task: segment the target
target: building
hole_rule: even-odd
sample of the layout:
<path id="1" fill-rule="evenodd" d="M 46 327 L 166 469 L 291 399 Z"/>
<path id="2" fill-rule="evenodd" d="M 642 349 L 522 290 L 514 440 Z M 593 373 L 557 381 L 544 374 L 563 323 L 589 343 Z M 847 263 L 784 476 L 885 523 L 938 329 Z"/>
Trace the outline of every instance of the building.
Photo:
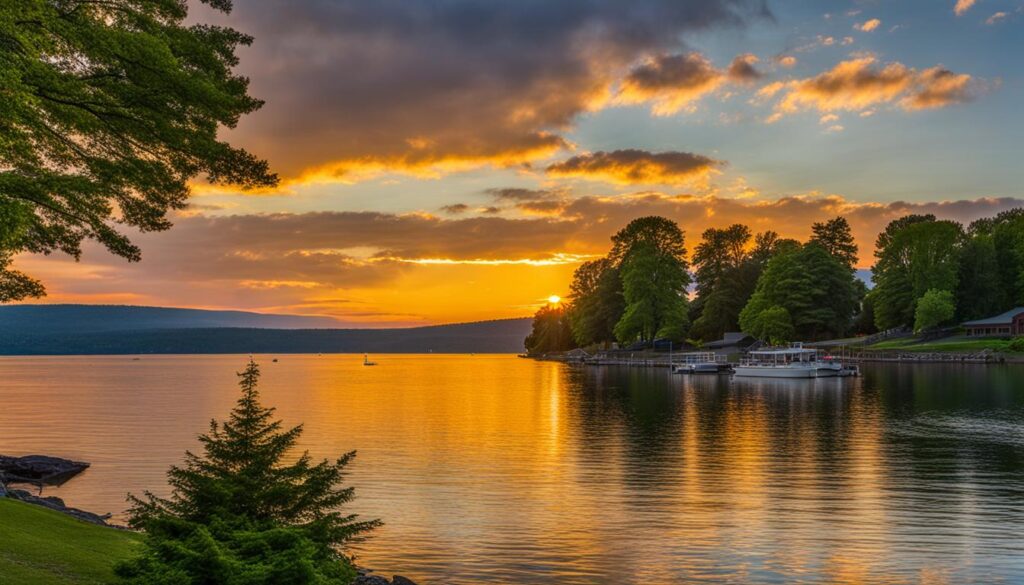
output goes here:
<path id="1" fill-rule="evenodd" d="M 1002 314 L 989 318 L 964 322 L 962 325 L 969 336 L 1009 336 L 1024 335 L 1024 307 L 1018 307 Z"/>
<path id="2" fill-rule="evenodd" d="M 719 355 L 727 355 L 737 353 L 742 353 L 752 346 L 757 341 L 751 336 L 742 332 L 726 332 L 721 340 L 713 341 L 703 344 L 702 348 L 712 351 Z"/>

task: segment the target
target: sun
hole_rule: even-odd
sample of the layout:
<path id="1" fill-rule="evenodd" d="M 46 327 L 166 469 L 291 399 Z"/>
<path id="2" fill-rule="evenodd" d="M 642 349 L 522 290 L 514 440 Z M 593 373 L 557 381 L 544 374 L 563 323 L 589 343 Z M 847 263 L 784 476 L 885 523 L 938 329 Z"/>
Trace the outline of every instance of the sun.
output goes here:
<path id="1" fill-rule="evenodd" d="M 557 304 L 561 301 L 561 297 L 557 295 L 550 295 L 547 300 L 551 304 Z"/>

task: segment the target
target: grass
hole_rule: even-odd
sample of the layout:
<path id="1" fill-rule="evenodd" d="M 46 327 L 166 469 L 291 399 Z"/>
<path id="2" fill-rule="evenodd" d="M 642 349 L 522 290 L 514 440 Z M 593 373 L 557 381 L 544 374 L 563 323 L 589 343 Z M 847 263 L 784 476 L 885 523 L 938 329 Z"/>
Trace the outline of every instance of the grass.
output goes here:
<path id="1" fill-rule="evenodd" d="M 141 536 L 135 533 L 86 523 L 60 513 L 37 506 L 0 497 L 0 581 L 5 585 L 106 584 L 114 582 L 113 566 L 117 562 L 133 555 L 141 543 Z"/>
<path id="2" fill-rule="evenodd" d="M 872 345 L 867 349 L 876 350 L 899 350 L 913 352 L 979 352 L 986 349 L 998 352 L 1010 352 L 1008 346 L 1010 342 L 1007 340 L 991 338 L 973 339 L 955 338 L 924 343 L 918 343 L 916 338 L 903 338 L 894 340 L 884 341 Z"/>

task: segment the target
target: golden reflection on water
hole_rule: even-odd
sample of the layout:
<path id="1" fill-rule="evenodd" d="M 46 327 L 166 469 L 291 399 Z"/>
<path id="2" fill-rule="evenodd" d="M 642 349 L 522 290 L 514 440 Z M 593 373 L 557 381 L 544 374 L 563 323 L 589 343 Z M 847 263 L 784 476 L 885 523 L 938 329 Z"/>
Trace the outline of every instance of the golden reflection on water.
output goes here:
<path id="1" fill-rule="evenodd" d="M 852 380 L 774 381 L 672 376 L 660 370 L 580 368 L 499 356 L 376 356 L 379 367 L 362 367 L 361 356 L 304 356 L 262 357 L 264 398 L 288 424 L 305 423 L 303 446 L 320 458 L 359 449 L 350 478 L 358 491 L 355 512 L 384 519 L 387 525 L 358 549 L 361 562 L 384 573 L 402 573 L 428 583 L 664 583 L 697 582 L 916 583 L 1024 581 L 1024 543 L 1012 536 L 1024 528 L 1024 378 L 1002 370 L 866 369 L 866 378 Z M 126 357 L 16 358 L 0 359 L 0 453 L 50 453 L 93 462 L 91 470 L 54 492 L 74 505 L 101 512 L 123 510 L 124 493 L 164 489 L 163 474 L 214 417 L 223 417 L 236 397 L 234 372 L 244 366 L 245 356 L 143 356 L 138 362 Z"/>

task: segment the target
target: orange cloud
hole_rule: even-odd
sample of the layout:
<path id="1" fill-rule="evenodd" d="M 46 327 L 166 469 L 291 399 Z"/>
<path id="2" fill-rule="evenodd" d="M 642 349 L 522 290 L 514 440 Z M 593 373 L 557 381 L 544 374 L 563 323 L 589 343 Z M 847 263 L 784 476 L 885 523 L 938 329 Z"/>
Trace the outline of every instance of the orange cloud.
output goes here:
<path id="1" fill-rule="evenodd" d="M 707 58 L 697 52 L 677 55 L 665 55 L 654 58 L 633 69 L 621 83 L 617 102 L 625 104 L 634 104 L 653 102 L 652 112 L 657 115 L 670 115 L 691 107 L 693 103 L 722 85 L 726 78 Z"/>
<path id="2" fill-rule="evenodd" d="M 957 0 L 954 7 L 954 11 L 957 16 L 961 16 L 969 10 L 976 4 L 976 0 Z"/>
<path id="3" fill-rule="evenodd" d="M 633 68 L 622 81 L 615 99 L 616 103 L 629 104 L 652 103 L 652 113 L 661 116 L 671 115 L 681 111 L 693 109 L 695 102 L 729 82 L 750 83 L 762 77 L 762 73 L 755 68 L 758 58 L 751 54 L 738 55 L 726 70 L 719 70 L 701 53 L 692 52 L 683 54 L 656 56 Z"/>
<path id="4" fill-rule="evenodd" d="M 957 74 L 938 66 L 920 71 L 895 62 L 880 66 L 872 55 L 839 62 L 833 69 L 814 77 L 770 84 L 762 88 L 757 95 L 759 99 L 766 100 L 782 95 L 774 107 L 774 113 L 767 121 L 775 121 L 784 115 L 810 109 L 826 112 L 841 110 L 852 111 L 864 111 L 883 104 L 894 103 L 906 110 L 917 110 L 943 107 L 970 101 L 978 93 L 980 85 L 968 74 Z"/>
<path id="5" fill-rule="evenodd" d="M 727 70 L 727 76 L 730 80 L 742 83 L 752 83 L 762 78 L 765 75 L 754 67 L 759 61 L 758 57 L 749 53 L 735 57 Z"/>
<path id="6" fill-rule="evenodd" d="M 994 25 L 1003 20 L 1007 18 L 1008 13 L 1003 11 L 999 11 L 992 14 L 985 22 L 988 25 Z"/>
<path id="7" fill-rule="evenodd" d="M 876 18 L 872 18 L 862 23 L 855 24 L 853 28 L 860 31 L 865 32 L 871 32 L 877 29 L 881 24 L 881 20 Z"/>
<path id="8" fill-rule="evenodd" d="M 607 152 L 602 151 L 575 156 L 564 161 L 550 165 L 547 169 L 547 174 L 554 177 L 598 180 L 627 185 L 646 184 L 678 185 L 704 182 L 712 174 L 716 173 L 724 163 L 703 155 L 674 151 L 655 153 L 634 149 L 626 149 Z"/>
<path id="9" fill-rule="evenodd" d="M 776 58 L 777 62 L 784 67 L 788 68 L 792 68 L 796 65 L 798 61 L 796 57 L 788 55 L 783 55 Z"/>

